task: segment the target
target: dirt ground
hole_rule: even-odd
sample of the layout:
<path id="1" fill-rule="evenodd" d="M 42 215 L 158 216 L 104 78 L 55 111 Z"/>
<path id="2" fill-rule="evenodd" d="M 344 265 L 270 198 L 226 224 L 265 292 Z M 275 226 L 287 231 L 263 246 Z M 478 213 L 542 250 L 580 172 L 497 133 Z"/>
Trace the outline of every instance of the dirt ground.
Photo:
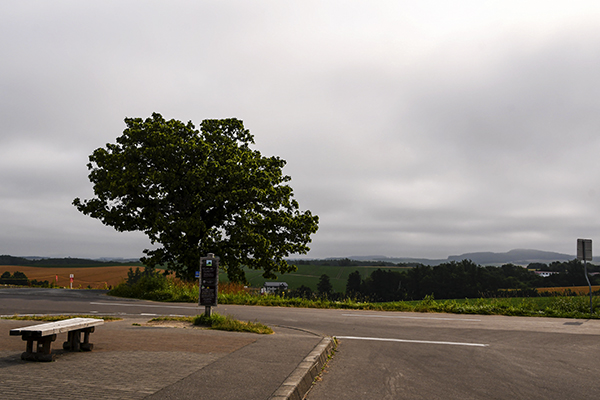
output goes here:
<path id="1" fill-rule="evenodd" d="M 70 275 L 74 275 L 73 288 L 88 288 L 89 285 L 92 288 L 103 289 L 115 286 L 127 278 L 127 273 L 130 267 L 126 266 L 93 267 L 79 268 L 51 268 L 20 266 L 8 266 L 0 265 L 0 275 L 7 271 L 12 274 L 16 271 L 22 272 L 27 276 L 29 280 L 47 281 L 55 284 L 61 287 L 70 287 Z"/>

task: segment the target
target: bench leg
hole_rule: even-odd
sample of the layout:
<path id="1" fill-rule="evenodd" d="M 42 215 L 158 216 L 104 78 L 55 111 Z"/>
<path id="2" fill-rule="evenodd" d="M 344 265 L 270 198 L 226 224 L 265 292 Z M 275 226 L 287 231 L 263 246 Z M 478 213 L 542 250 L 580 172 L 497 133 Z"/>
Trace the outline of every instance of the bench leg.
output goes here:
<path id="1" fill-rule="evenodd" d="M 21 355 L 21 360 L 32 361 L 54 361 L 54 356 L 51 351 L 51 346 L 52 342 L 56 340 L 56 335 L 48 335 L 50 336 L 38 337 L 23 337 L 23 340 L 27 341 L 26 351 Z M 35 351 L 33 351 L 34 347 L 33 342 L 36 342 Z"/>
<path id="2" fill-rule="evenodd" d="M 91 351 L 93 348 L 93 344 L 89 342 L 90 334 L 94 331 L 94 327 L 92 327 L 84 330 L 84 340 L 82 344 L 81 342 L 81 350 L 86 351 Z"/>
<path id="3" fill-rule="evenodd" d="M 94 327 L 87 328 L 68 332 L 68 336 L 67 341 L 63 343 L 63 349 L 69 351 L 91 351 L 93 348 L 93 344 L 89 343 L 89 339 L 90 333 L 94 332 Z M 84 340 L 85 341 L 81 342 L 81 333 L 85 334 L 84 335 Z"/>

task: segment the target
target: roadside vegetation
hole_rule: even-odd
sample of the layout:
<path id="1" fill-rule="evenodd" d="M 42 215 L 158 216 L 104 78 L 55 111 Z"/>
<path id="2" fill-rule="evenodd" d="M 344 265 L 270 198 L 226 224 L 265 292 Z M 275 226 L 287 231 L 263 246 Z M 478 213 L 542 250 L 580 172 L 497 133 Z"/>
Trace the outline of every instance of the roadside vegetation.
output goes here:
<path id="1" fill-rule="evenodd" d="M 587 295 L 579 295 L 569 287 L 561 287 L 562 291 L 549 291 L 539 292 L 533 288 L 511 289 L 499 289 L 490 296 L 481 295 L 456 299 L 436 299 L 434 294 L 427 294 L 420 299 L 378 301 L 360 293 L 353 292 L 355 296 L 346 296 L 332 290 L 331 285 L 326 276 L 321 276 L 317 292 L 307 287 L 267 294 L 261 294 L 258 289 L 248 288 L 241 284 L 225 282 L 219 285 L 218 303 L 224 304 L 316 308 L 329 308 L 363 310 L 421 312 L 521 316 L 532 316 L 574 318 L 589 318 L 600 319 L 600 295 L 596 292 L 593 301 L 594 314 L 590 315 L 589 300 Z M 111 295 L 161 301 L 190 302 L 198 302 L 198 284 L 194 282 L 185 282 L 147 268 L 143 271 L 130 271 L 129 279 L 108 293 Z M 372 286 L 378 276 L 387 277 L 379 281 L 387 284 L 390 280 L 389 273 L 378 269 L 372 273 L 366 283 Z M 504 270 L 515 271 L 512 267 Z M 359 284 L 365 284 L 362 278 Z M 403 286 L 395 284 L 395 288 Z M 380 296 L 386 292 L 382 290 Z M 450 277 L 445 278 L 452 282 Z"/>
<path id="2" fill-rule="evenodd" d="M 48 280 L 42 281 L 33 280 L 29 280 L 27 276 L 22 272 L 16 271 L 12 274 L 6 271 L 0 275 L 0 285 L 21 286 L 46 287 L 52 287 Z"/>

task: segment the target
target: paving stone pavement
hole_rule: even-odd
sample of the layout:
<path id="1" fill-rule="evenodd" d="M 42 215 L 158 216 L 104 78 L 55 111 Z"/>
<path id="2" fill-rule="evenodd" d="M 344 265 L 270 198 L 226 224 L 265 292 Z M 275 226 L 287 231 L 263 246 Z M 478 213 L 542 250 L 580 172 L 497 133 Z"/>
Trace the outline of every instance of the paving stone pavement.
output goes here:
<path id="1" fill-rule="evenodd" d="M 54 362 L 48 363 L 20 361 L 20 353 L 0 351 L 0 397 L 7 400 L 18 399 L 66 399 L 70 398 L 89 399 L 142 399 L 202 368 L 220 357 L 216 355 L 178 352 L 147 352 L 143 351 L 110 353 L 100 352 L 64 354 Z"/>
<path id="2" fill-rule="evenodd" d="M 126 320 L 107 322 L 91 334 L 90 341 L 95 346 L 92 352 L 71 353 L 61 350 L 67 334 L 61 334 L 53 344 L 53 353 L 57 355 L 55 362 L 41 362 L 21 361 L 20 356 L 25 349 L 25 342 L 18 336 L 9 336 L 10 329 L 40 323 L 33 321 L 0 320 L 0 398 L 7 400 L 20 399 L 105 399 L 182 398 L 268 398 L 321 339 L 317 336 L 282 328 L 276 329 L 276 335 L 260 335 L 245 333 L 214 331 L 188 327 L 136 326 L 148 320 Z M 279 349 L 270 354 L 269 349 Z"/>

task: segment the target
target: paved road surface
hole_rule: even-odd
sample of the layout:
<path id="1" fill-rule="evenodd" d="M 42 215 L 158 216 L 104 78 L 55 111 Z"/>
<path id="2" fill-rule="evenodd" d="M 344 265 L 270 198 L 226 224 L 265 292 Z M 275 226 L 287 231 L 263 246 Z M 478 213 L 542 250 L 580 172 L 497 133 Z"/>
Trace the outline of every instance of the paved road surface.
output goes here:
<path id="1" fill-rule="evenodd" d="M 338 351 L 320 381 L 309 394 L 309 400 L 332 399 L 587 399 L 600 399 L 600 321 L 492 316 L 353 311 L 236 306 L 220 305 L 215 311 L 245 320 L 258 320 L 267 324 L 301 329 L 340 338 Z M 110 298 L 90 291 L 57 292 L 47 293 L 37 292 L 34 298 L 26 288 L 19 293 L 6 294 L 0 289 L 0 314 L 35 312 L 53 313 L 57 312 L 104 313 L 135 315 L 193 315 L 203 310 L 192 304 L 166 304 Z"/>

